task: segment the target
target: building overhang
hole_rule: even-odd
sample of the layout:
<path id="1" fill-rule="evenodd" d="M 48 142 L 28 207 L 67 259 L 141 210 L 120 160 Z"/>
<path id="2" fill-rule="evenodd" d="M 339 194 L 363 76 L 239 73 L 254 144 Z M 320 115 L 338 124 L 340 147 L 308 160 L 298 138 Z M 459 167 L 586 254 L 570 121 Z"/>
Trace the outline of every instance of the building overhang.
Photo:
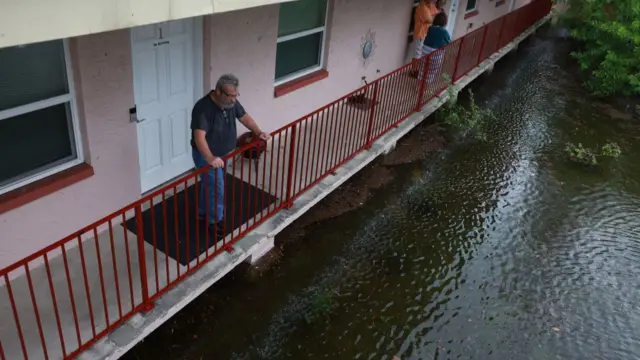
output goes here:
<path id="1" fill-rule="evenodd" d="M 0 48 L 51 40 L 78 36 L 186 18 L 287 2 L 296 0 L 0 0 Z"/>

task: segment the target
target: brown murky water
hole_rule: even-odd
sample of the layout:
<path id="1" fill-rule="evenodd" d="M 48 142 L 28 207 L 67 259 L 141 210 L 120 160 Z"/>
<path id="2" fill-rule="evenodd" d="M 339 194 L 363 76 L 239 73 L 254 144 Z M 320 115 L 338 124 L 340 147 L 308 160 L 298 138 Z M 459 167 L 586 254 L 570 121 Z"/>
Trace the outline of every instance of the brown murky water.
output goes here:
<path id="1" fill-rule="evenodd" d="M 640 359 L 640 187 L 640 122 L 610 118 L 580 90 L 567 68 L 566 45 L 542 36 L 523 46 L 517 55 L 500 61 L 493 75 L 472 85 L 480 104 L 493 109 L 499 119 L 491 127 L 489 143 L 466 141 L 451 144 L 429 158 L 394 167 L 395 180 L 373 194 L 364 207 L 335 218 L 306 227 L 304 237 L 286 246 L 280 259 L 267 270 L 236 270 L 132 351 L 124 358 L 128 359 L 390 359 L 395 355 L 407 359 Z M 623 156 L 589 171 L 566 161 L 563 149 L 566 141 L 581 142 L 587 146 L 601 145 L 613 139 L 622 147 Z"/>

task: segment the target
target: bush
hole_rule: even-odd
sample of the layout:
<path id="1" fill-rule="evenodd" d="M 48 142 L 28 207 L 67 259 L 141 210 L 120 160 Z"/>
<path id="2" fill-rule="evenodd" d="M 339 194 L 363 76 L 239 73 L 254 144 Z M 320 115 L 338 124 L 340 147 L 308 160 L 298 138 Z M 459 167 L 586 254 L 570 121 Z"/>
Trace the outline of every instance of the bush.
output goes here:
<path id="1" fill-rule="evenodd" d="M 469 99 L 469 105 L 465 107 L 455 102 L 457 95 L 457 91 L 454 85 L 450 85 L 447 91 L 451 100 L 438 114 L 439 120 L 455 130 L 466 134 L 470 133 L 478 140 L 487 141 L 487 135 L 485 131 L 487 121 L 495 118 L 490 109 L 482 109 L 476 103 L 472 91 L 468 89 Z"/>
<path id="2" fill-rule="evenodd" d="M 594 95 L 603 97 L 615 95 L 631 96 L 640 94 L 640 0 L 567 0 L 568 8 L 561 18 L 561 23 L 569 28 L 572 37 L 580 42 L 581 49 L 572 53 L 587 76 L 586 86 Z"/>

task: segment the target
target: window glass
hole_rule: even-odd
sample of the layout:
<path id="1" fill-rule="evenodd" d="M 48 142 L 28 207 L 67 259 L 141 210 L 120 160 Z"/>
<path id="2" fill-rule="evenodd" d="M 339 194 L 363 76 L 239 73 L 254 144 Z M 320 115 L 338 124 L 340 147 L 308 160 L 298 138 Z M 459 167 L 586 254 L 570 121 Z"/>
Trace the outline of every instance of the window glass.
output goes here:
<path id="1" fill-rule="evenodd" d="M 72 128 L 69 103 L 64 103 L 6 119 L 0 120 L 0 151 L 3 155 L 0 164 L 0 187 L 16 180 L 47 170 L 52 167 L 76 158 L 76 148 Z"/>
<path id="2" fill-rule="evenodd" d="M 466 11 L 471 11 L 476 9 L 477 1 L 478 0 L 468 0 L 467 2 Z"/>
<path id="3" fill-rule="evenodd" d="M 284 42 L 278 43 L 277 47 L 276 62 L 276 71 L 275 75 L 276 79 L 316 66 L 320 63 L 320 58 L 322 42 L 322 33 L 315 33 L 306 36 Z"/>
<path id="4" fill-rule="evenodd" d="M 68 84 L 66 73 L 63 42 L 59 40 L 41 43 L 0 49 L 0 99 L 0 111 L 24 105 L 69 93 Z"/>
<path id="5" fill-rule="evenodd" d="M 327 0 L 298 0 L 281 4 L 279 14 L 278 37 L 289 35 L 316 28 L 321 27 L 325 25 L 325 21 L 327 5 Z"/>

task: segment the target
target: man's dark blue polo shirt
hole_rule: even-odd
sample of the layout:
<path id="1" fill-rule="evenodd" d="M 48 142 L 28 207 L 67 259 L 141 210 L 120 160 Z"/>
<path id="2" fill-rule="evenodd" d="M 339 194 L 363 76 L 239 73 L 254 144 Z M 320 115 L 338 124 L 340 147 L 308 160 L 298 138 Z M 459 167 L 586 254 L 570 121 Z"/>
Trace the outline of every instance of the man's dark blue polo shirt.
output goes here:
<path id="1" fill-rule="evenodd" d="M 194 130 L 202 130 L 206 132 L 206 140 L 210 150 L 214 156 L 221 157 L 235 150 L 237 138 L 236 119 L 242 118 L 245 114 L 245 110 L 240 103 L 236 101 L 233 107 L 229 109 L 223 109 L 212 100 L 209 93 L 196 103 L 192 111 L 191 129 L 192 133 L 191 146 L 197 149 L 193 136 Z"/>

